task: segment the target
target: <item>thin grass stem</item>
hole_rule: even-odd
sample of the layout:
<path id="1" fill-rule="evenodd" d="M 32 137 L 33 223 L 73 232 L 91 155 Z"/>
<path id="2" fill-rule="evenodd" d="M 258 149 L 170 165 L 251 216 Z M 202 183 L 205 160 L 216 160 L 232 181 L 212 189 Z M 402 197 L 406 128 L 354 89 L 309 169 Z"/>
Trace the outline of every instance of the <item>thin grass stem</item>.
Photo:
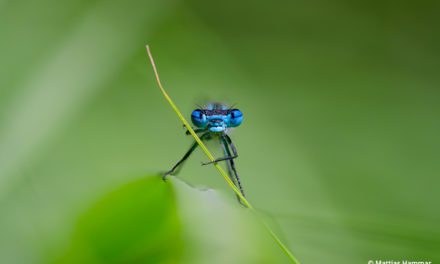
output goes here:
<path id="1" fill-rule="evenodd" d="M 268 225 L 257 212 L 251 204 L 241 193 L 223 169 L 218 163 L 214 162 L 215 158 L 214 157 L 205 145 L 194 131 L 189 123 L 185 118 L 164 88 L 160 80 L 156 65 L 148 45 L 146 45 L 146 49 L 154 72 L 157 83 L 163 95 L 167 101 L 179 118 L 183 123 L 186 128 L 194 138 L 199 145 L 210 161 L 212 161 L 214 166 L 220 173 L 223 177 L 227 183 L 233 190 L 241 200 L 245 206 L 251 210 L 257 217 L 257 218 L 275 241 L 281 249 L 288 257 L 292 263 L 299 264 L 299 262 L 290 251 L 272 230 Z"/>

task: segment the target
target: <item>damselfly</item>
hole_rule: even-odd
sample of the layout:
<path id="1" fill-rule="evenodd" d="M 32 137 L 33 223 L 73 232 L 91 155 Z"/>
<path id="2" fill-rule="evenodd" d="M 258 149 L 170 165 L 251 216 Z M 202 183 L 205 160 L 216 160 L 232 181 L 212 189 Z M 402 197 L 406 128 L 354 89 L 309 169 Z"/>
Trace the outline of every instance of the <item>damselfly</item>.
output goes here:
<path id="1" fill-rule="evenodd" d="M 196 109 L 192 112 L 191 117 L 192 123 L 198 128 L 194 130 L 197 134 L 200 134 L 201 141 L 208 141 L 214 139 L 219 140 L 223 150 L 224 156 L 213 161 L 202 163 L 203 166 L 221 161 L 226 161 L 230 179 L 239 189 L 242 195 L 245 196 L 244 193 L 239 176 L 236 169 L 234 159 L 238 157 L 237 150 L 228 134 L 229 128 L 237 127 L 243 122 L 243 113 L 238 109 L 233 108 L 220 103 L 212 103 L 203 108 Z M 198 143 L 194 142 L 189 149 L 184 155 L 172 168 L 172 169 L 163 174 L 164 181 L 169 174 L 177 174 L 183 164 L 189 157 L 197 147 Z M 187 135 L 190 135 L 187 130 Z"/>

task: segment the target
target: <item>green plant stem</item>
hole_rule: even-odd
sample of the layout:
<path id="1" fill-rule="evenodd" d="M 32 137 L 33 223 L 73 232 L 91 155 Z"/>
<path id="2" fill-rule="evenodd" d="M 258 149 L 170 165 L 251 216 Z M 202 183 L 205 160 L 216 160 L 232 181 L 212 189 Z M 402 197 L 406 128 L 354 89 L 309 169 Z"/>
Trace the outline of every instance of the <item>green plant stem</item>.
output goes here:
<path id="1" fill-rule="evenodd" d="M 192 128 L 188 121 L 184 117 L 176 105 L 163 87 L 161 82 L 159 76 L 152 54 L 148 45 L 146 45 L 146 49 L 154 72 L 157 83 L 162 93 L 167 101 L 173 109 L 183 123 L 186 128 L 194 138 L 199 145 L 210 161 L 212 161 L 214 166 L 220 173 L 229 185 L 238 196 L 247 208 L 249 208 L 257 217 L 264 227 L 286 255 L 287 255 L 292 263 L 299 263 L 297 259 L 293 255 L 290 251 L 278 237 L 261 217 L 260 217 L 255 209 L 241 193 L 223 169 L 218 163 L 214 162 L 215 158 L 214 157 Z"/>

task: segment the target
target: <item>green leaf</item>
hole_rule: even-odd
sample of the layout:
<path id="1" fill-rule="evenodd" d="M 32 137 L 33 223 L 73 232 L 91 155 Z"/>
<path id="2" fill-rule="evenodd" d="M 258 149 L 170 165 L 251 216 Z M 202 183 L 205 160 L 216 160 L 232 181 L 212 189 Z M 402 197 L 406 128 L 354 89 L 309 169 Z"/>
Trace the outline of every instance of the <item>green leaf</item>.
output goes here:
<path id="1" fill-rule="evenodd" d="M 177 215 L 175 195 L 173 190 L 169 184 L 164 184 L 160 177 L 148 177 L 123 186 L 105 196 L 80 217 L 73 238 L 72 245 L 58 263 L 150 263 L 171 263 L 176 261 L 180 254 L 181 243 L 180 236 L 180 228 Z"/>
<path id="2" fill-rule="evenodd" d="M 203 191 L 190 187 L 181 181 L 174 178 L 164 183 L 159 176 L 150 176 L 124 185 L 115 190 L 108 193 L 92 206 L 78 219 L 76 227 L 72 235 L 72 241 L 68 247 L 54 263 L 281 263 L 287 261 L 251 212 L 234 201 L 225 199 L 214 190 L 207 190 Z"/>

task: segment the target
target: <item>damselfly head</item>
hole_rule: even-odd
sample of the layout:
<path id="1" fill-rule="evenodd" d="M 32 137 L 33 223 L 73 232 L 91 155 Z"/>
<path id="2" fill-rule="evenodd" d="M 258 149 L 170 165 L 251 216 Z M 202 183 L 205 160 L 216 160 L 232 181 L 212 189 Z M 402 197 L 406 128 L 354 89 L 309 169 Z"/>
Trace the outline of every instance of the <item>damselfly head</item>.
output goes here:
<path id="1" fill-rule="evenodd" d="M 205 128 L 212 132 L 217 133 L 223 132 L 229 127 L 236 127 L 240 125 L 243 120 L 243 116 L 242 112 L 238 109 L 228 108 L 226 105 L 218 103 L 209 104 L 206 108 L 195 109 L 191 115 L 191 119 L 194 125 L 199 128 Z"/>

